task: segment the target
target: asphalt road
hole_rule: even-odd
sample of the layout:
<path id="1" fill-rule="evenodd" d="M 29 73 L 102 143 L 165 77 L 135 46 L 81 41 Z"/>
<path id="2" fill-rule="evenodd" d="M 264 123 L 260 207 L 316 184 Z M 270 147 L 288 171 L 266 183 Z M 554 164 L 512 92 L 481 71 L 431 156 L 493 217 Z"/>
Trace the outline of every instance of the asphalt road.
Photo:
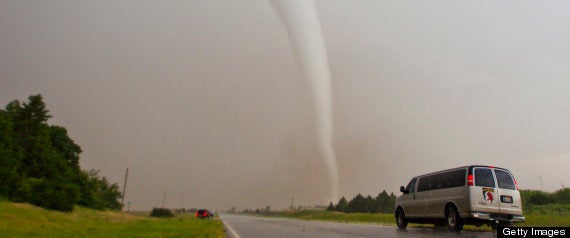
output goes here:
<path id="1" fill-rule="evenodd" d="M 464 231 L 459 234 L 454 234 L 440 229 L 418 228 L 409 228 L 405 230 L 399 230 L 395 227 L 376 225 L 327 222 L 308 221 L 280 218 L 271 218 L 247 216 L 224 214 L 220 214 L 229 238 L 264 238 L 268 237 L 277 238 L 302 237 L 319 238 L 354 237 L 453 237 L 496 237 L 496 234 L 489 232 L 482 232 Z"/>

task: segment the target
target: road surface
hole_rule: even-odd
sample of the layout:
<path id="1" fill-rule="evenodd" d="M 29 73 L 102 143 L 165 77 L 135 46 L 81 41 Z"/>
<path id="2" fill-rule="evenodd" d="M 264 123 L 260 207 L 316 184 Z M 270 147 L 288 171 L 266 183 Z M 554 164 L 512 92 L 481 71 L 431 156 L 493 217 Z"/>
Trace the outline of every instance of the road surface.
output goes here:
<path id="1" fill-rule="evenodd" d="M 356 224 L 327 222 L 309 221 L 281 218 L 271 218 L 224 214 L 220 214 L 229 238 L 262 238 L 269 237 L 278 238 L 301 237 L 313 238 L 364 237 L 428 237 L 472 237 L 479 238 L 496 237 L 496 234 L 489 232 L 482 232 L 464 231 L 457 235 L 440 229 L 418 228 L 409 228 L 403 231 L 399 230 L 395 227 L 387 226 L 363 224 Z"/>

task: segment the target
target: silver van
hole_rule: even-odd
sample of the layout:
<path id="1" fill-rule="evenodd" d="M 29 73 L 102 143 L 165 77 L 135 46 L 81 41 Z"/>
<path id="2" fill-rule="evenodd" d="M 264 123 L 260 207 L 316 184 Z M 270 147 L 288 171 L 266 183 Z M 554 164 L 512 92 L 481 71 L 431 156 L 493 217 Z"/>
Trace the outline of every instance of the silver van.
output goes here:
<path id="1" fill-rule="evenodd" d="M 397 198 L 395 205 L 395 215 L 398 228 L 403 229 L 407 227 L 408 222 L 421 223 L 433 223 L 437 225 L 444 225 L 449 231 L 460 232 L 465 224 L 472 224 L 478 226 L 487 224 L 495 228 L 497 224 L 508 225 L 519 222 L 524 222 L 525 218 L 522 214 L 522 205 L 517 183 L 509 170 L 492 166 L 471 165 L 432 173 L 412 178 L 406 187 L 401 186 L 400 191 L 404 194 Z"/>

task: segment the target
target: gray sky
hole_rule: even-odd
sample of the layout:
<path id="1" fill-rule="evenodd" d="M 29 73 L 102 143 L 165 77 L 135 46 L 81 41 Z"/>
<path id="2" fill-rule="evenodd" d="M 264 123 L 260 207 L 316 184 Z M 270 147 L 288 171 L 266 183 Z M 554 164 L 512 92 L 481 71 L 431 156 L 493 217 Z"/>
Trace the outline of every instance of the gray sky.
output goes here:
<path id="1" fill-rule="evenodd" d="M 53 116 L 50 123 L 67 127 L 70 135 L 82 148 L 81 167 L 101 170 L 101 174 L 122 185 L 125 167 L 130 168 L 127 197 L 132 209 L 147 209 L 162 205 L 163 191 L 167 190 L 166 207 L 211 207 L 221 209 L 235 208 L 286 207 L 294 195 L 296 203 L 309 205 L 327 203 L 328 177 L 316 150 L 314 116 L 308 84 L 302 78 L 289 46 L 286 31 L 267 1 L 103 1 L 36 1 L 0 0 L 0 104 L 4 106 L 13 99 L 25 100 L 31 94 L 42 93 Z M 377 195 L 382 189 L 394 193 L 413 176 L 442 169 L 471 164 L 488 164 L 510 168 L 522 188 L 540 189 L 540 175 L 545 190 L 553 191 L 570 184 L 567 169 L 570 163 L 570 1 L 479 1 L 470 3 L 451 1 L 355 1 L 325 0 L 316 1 L 330 63 L 333 85 L 335 145 L 340 171 L 340 193 L 350 198 L 357 193 Z"/>

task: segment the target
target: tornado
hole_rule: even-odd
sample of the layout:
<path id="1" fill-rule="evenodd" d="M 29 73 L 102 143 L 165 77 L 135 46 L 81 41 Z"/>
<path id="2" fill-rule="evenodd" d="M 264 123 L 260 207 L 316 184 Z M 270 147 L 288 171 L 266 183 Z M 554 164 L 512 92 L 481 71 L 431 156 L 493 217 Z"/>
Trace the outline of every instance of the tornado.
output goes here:
<path id="1" fill-rule="evenodd" d="M 333 202 L 338 198 L 339 174 L 335 152 L 333 146 L 333 128 L 331 75 L 328 63 L 326 48 L 319 19 L 317 14 L 315 2 L 311 0 L 268 0 L 271 5 L 285 27 L 288 37 L 290 47 L 301 71 L 303 78 L 308 81 L 311 89 L 316 117 L 316 124 L 319 154 L 322 159 L 328 172 L 330 183 L 330 195 Z"/>

